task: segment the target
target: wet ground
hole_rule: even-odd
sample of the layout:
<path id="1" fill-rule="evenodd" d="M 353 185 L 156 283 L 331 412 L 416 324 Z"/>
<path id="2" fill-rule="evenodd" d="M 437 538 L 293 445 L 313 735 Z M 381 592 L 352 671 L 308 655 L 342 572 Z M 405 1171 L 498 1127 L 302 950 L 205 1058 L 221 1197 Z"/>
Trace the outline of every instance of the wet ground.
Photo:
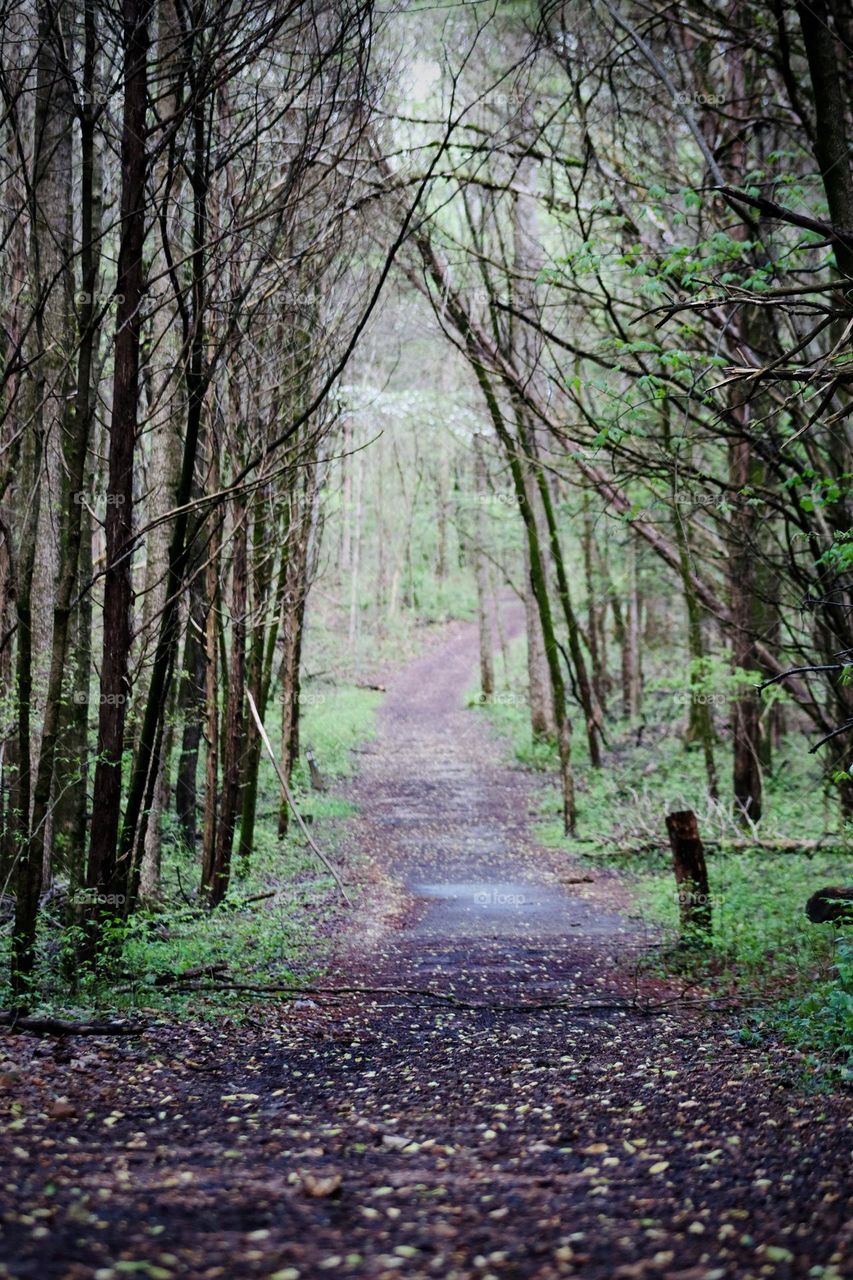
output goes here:
<path id="1" fill-rule="evenodd" d="M 842 1098 L 803 1095 L 796 1056 L 789 1049 L 740 1044 L 735 1015 L 705 1014 L 678 1000 L 678 990 L 647 976 L 643 961 L 653 940 L 620 884 L 537 845 L 530 831 L 536 781 L 512 766 L 482 717 L 462 706 L 477 663 L 475 630 L 461 623 L 390 683 L 376 741 L 366 753 L 352 793 L 361 811 L 349 837 L 350 866 L 359 858 L 363 896 L 344 928 L 329 986 L 353 989 L 326 1005 L 306 1000 L 264 1011 L 241 1030 L 160 1029 L 140 1043 L 30 1043 L 26 1083 L 42 1104 L 5 1112 L 2 1259 L 13 1277 L 263 1277 L 286 1280 L 325 1276 L 477 1278 L 578 1276 L 596 1280 L 721 1280 L 849 1275 L 849 1109 Z"/>

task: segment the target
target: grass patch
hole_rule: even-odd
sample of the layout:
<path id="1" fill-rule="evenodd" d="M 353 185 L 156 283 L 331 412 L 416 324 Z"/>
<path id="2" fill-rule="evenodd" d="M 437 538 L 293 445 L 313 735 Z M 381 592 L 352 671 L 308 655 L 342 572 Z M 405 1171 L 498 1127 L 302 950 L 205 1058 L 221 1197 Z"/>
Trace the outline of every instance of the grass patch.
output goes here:
<path id="1" fill-rule="evenodd" d="M 578 841 L 567 841 L 562 832 L 560 795 L 555 784 L 542 788 L 536 835 L 548 847 L 563 848 L 587 862 L 616 867 L 631 878 L 639 913 L 659 929 L 672 963 L 682 974 L 687 963 L 698 980 L 713 990 L 736 991 L 768 1002 L 762 1014 L 744 1016 L 743 1035 L 782 1035 L 810 1055 L 814 1078 L 848 1076 L 853 1058 L 853 938 L 850 931 L 810 923 L 803 912 L 806 899 L 822 885 L 853 883 L 853 852 L 772 853 L 766 850 L 708 850 L 709 886 L 713 901 L 713 932 L 709 945 L 689 959 L 675 948 L 678 937 L 678 899 L 666 840 L 665 815 L 675 809 L 695 809 L 705 843 L 744 837 L 732 819 L 730 798 L 717 803 L 708 798 L 702 754 L 682 744 L 683 707 L 672 710 L 666 698 L 654 699 L 655 714 L 671 717 L 646 723 L 642 734 L 628 724 L 608 721 L 609 747 L 602 770 L 592 770 L 575 713 L 574 756 L 578 814 Z M 849 837 L 818 762 L 810 755 L 804 734 L 787 735 L 765 780 L 765 815 L 756 832 L 756 837 L 815 840 L 832 833 L 837 846 Z M 508 686 L 490 704 L 483 704 L 473 688 L 467 698 L 509 740 L 515 760 L 527 768 L 557 773 L 556 746 L 532 742 L 526 698 L 524 639 L 512 649 Z M 723 778 L 731 746 L 723 739 L 717 749 L 717 767 Z"/>

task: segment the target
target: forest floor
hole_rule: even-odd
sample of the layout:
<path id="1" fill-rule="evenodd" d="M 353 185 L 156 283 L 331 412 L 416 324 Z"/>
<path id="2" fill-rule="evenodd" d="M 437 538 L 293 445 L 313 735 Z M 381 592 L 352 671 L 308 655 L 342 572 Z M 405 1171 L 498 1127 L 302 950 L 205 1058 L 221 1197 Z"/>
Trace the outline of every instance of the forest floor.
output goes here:
<path id="1" fill-rule="evenodd" d="M 566 861 L 566 853 L 538 847 L 531 833 L 538 785 L 534 777 L 505 763 L 505 747 L 462 701 L 476 669 L 476 629 L 457 622 L 419 658 L 391 677 L 378 731 L 347 791 L 360 809 L 347 838 L 363 879 L 359 904 L 347 920 L 324 993 L 252 1007 L 243 1025 L 157 1024 L 137 1038 L 6 1038 L 0 1053 L 2 1228 L 0 1275 L 110 1279 L 117 1276 L 300 1280 L 331 1274 L 379 1277 L 587 1277 L 591 1280 L 842 1277 L 853 1243 L 844 1197 L 849 1191 L 850 1110 L 841 1096 L 803 1093 L 795 1050 L 740 1043 L 737 1017 L 653 974 L 654 934 L 631 914 L 630 894 L 619 878 Z"/>

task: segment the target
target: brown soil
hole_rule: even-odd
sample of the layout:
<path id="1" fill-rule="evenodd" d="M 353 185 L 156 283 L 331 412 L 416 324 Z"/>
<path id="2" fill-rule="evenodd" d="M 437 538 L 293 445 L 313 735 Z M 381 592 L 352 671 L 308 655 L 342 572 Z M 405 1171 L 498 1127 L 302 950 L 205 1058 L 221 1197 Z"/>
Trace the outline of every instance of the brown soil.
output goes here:
<path id="1" fill-rule="evenodd" d="M 473 628 L 455 623 L 435 646 L 391 680 L 377 738 L 350 790 L 361 811 L 350 835 L 350 866 L 358 855 L 363 885 L 359 906 L 346 921 L 329 986 L 367 989 L 321 1004 L 312 999 L 253 1010 L 249 1027 L 156 1027 L 137 1041 L 6 1037 L 0 1079 L 4 1274 L 19 1278 L 205 1277 L 303 1279 L 325 1276 L 490 1278 L 579 1276 L 589 1280 L 838 1277 L 849 1274 L 849 1109 L 838 1096 L 807 1096 L 800 1090 L 798 1055 L 782 1046 L 751 1048 L 737 1042 L 735 1014 L 708 1013 L 679 1000 L 676 987 L 642 976 L 640 962 L 654 940 L 617 882 L 568 883 L 588 873 L 535 843 L 529 830 L 537 782 L 511 766 L 481 716 L 462 705 L 477 660 Z"/>

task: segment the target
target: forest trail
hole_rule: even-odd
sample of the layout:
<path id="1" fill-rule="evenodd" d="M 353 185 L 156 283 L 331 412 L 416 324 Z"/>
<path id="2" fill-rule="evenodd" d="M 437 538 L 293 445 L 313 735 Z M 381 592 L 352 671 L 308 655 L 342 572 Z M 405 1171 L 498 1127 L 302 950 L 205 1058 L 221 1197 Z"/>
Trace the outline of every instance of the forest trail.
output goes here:
<path id="1" fill-rule="evenodd" d="M 366 952 L 365 961 L 374 969 L 380 957 L 391 974 L 413 987 L 447 981 L 473 999 L 481 989 L 493 1001 L 501 989 L 514 998 L 535 998 L 575 989 L 590 994 L 589 964 L 598 969 L 642 945 L 641 926 L 610 909 L 613 881 L 603 903 L 594 883 L 609 885 L 607 876 L 592 877 L 567 862 L 566 855 L 538 847 L 530 832 L 530 816 L 535 810 L 535 782 L 527 772 L 507 766 L 507 744 L 497 740 L 482 716 L 465 704 L 477 663 L 477 629 L 456 622 L 442 640 L 392 678 L 380 715 L 378 737 L 366 754 L 351 793 L 361 815 L 351 841 L 354 853 L 374 851 L 378 870 L 406 895 L 407 908 L 394 929 L 353 939 L 353 953 Z M 506 611 L 509 634 L 522 623 L 518 612 Z M 583 977 L 571 980 L 570 973 L 583 954 Z"/>
<path id="2" fill-rule="evenodd" d="M 27 1042 L 29 1099 L 19 1130 L 4 1136 L 3 1258 L 10 1276 L 110 1280 L 119 1276 L 308 1280 L 325 1275 L 452 1279 L 579 1276 L 595 1280 L 741 1280 L 745 1277 L 842 1276 L 851 1235 L 844 1223 L 849 1137 L 841 1098 L 805 1097 L 798 1088 L 794 1053 L 744 1046 L 731 1031 L 735 1019 L 672 1002 L 676 990 L 637 975 L 637 960 L 649 940 L 624 909 L 624 890 L 597 871 L 592 885 L 560 855 L 537 846 L 529 828 L 535 780 L 505 763 L 506 748 L 462 701 L 476 668 L 475 628 L 454 623 L 437 643 L 390 681 L 377 736 L 349 790 L 360 807 L 349 845 L 366 858 L 366 886 L 325 986 L 361 988 L 322 1007 L 312 1000 L 264 1008 L 242 1029 L 157 1028 L 139 1042 Z"/>

